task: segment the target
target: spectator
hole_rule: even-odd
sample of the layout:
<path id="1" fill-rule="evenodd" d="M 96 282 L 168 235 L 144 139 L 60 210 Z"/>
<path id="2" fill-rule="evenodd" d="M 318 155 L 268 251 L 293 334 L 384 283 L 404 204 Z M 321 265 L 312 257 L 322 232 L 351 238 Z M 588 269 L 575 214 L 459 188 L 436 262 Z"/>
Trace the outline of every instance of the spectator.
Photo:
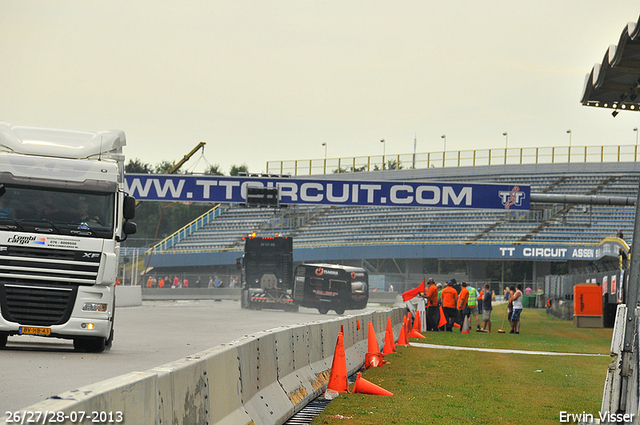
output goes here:
<path id="1" fill-rule="evenodd" d="M 442 290 L 441 297 L 443 310 L 447 321 L 446 326 L 446 331 L 451 332 L 453 327 L 455 318 L 457 313 L 456 307 L 458 295 L 457 291 L 453 287 L 452 281 L 448 281 L 446 287 Z"/>
<path id="2" fill-rule="evenodd" d="M 394 288 L 393 284 L 390 284 L 389 287 L 389 292 L 394 292 Z"/>
<path id="3" fill-rule="evenodd" d="M 222 286 L 222 282 L 220 278 L 217 276 L 216 275 L 214 282 L 215 288 L 220 288 Z"/>
<path id="4" fill-rule="evenodd" d="M 196 288 L 200 288 L 202 284 L 201 277 L 202 276 L 198 276 L 196 280 L 195 285 Z"/>
<path id="5" fill-rule="evenodd" d="M 513 307 L 512 303 L 511 298 L 515 292 L 515 285 L 512 285 L 506 289 L 510 290 L 509 291 L 508 296 L 505 297 L 507 302 L 508 302 L 508 314 L 507 319 L 511 324 L 511 318 L 513 311 Z"/>
<path id="6" fill-rule="evenodd" d="M 427 317 L 427 331 L 438 331 L 437 323 L 438 301 L 438 290 L 433 279 L 431 277 L 427 283 L 428 286 L 426 294 L 427 302 L 427 309 L 426 313 Z"/>
<path id="7" fill-rule="evenodd" d="M 617 232 L 616 237 L 620 239 L 624 239 L 623 233 L 621 229 L 620 228 Z"/>
<path id="8" fill-rule="evenodd" d="M 231 288 L 235 288 L 235 287 L 238 283 L 239 278 L 237 277 L 239 276 L 232 276 L 230 280 L 230 284 L 229 287 Z"/>
<path id="9" fill-rule="evenodd" d="M 208 284 L 208 288 L 214 288 L 215 286 L 214 281 L 212 276 L 210 276 Z"/>
<path id="10" fill-rule="evenodd" d="M 466 282 L 462 282 L 461 286 L 462 286 L 458 299 L 457 308 L 458 312 L 457 313 L 461 321 L 460 332 L 463 332 L 464 324 L 467 320 L 469 313 L 468 303 L 469 297 L 469 291 L 467 288 L 468 284 Z"/>
<path id="11" fill-rule="evenodd" d="M 511 328 L 510 334 L 519 334 L 520 326 L 520 315 L 522 311 L 523 307 L 522 300 L 521 284 L 519 282 L 515 288 L 514 294 L 510 298 L 510 303 L 512 304 L 513 310 L 511 317 Z"/>
<path id="12" fill-rule="evenodd" d="M 478 293 L 477 289 L 470 285 L 468 285 L 467 288 L 469 292 L 469 301 L 468 299 L 469 315 L 468 322 L 469 330 L 471 327 L 471 316 L 475 316 L 476 321 L 477 325 L 477 329 L 475 330 L 480 330 L 480 321 L 478 315 Z"/>
<path id="13" fill-rule="evenodd" d="M 531 287 L 527 287 L 525 290 L 525 294 L 528 295 L 529 295 L 533 292 L 532 291 Z"/>
<path id="14" fill-rule="evenodd" d="M 482 316 L 482 331 L 490 333 L 491 331 L 491 323 L 492 301 L 493 295 L 490 289 L 490 285 L 488 283 L 484 285 L 483 307 Z"/>

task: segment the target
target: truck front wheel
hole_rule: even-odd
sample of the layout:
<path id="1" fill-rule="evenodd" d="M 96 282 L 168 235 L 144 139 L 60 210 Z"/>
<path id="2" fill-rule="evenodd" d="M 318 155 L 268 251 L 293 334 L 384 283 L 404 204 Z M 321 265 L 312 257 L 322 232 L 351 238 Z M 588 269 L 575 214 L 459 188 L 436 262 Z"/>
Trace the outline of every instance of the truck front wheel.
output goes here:
<path id="1" fill-rule="evenodd" d="M 105 350 L 106 344 L 106 339 L 101 337 L 96 337 L 94 338 L 77 338 L 73 340 L 75 350 L 78 351 L 97 353 L 101 353 Z"/>

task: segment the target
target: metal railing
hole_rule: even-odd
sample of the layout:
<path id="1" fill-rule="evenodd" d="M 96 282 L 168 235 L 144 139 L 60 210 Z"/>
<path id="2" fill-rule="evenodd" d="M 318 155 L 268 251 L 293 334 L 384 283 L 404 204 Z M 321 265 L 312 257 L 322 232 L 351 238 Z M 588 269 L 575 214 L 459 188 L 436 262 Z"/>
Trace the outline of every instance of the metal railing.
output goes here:
<path id="1" fill-rule="evenodd" d="M 274 173 L 294 175 L 306 175 L 408 169 L 500 165 L 537 164 L 572 163 L 636 162 L 638 158 L 638 145 L 625 145 L 623 146 L 579 146 L 491 149 L 429 152 L 423 153 L 335 158 L 280 161 L 267 161 L 266 166 L 266 173 Z"/>
<path id="2" fill-rule="evenodd" d="M 210 210 L 205 213 L 161 241 L 148 250 L 147 253 L 154 251 L 166 251 L 185 238 L 202 227 L 211 222 L 217 217 L 227 210 L 218 204 Z"/>

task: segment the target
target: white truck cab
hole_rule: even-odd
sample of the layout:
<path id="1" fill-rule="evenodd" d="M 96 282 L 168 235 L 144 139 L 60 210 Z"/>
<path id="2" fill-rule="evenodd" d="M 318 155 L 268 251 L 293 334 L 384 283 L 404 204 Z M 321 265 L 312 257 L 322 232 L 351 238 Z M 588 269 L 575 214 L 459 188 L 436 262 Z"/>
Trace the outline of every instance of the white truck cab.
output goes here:
<path id="1" fill-rule="evenodd" d="M 123 131 L 92 132 L 18 126 L 0 122 L 0 347 L 6 346 L 8 335 L 32 335 L 73 339 L 75 349 L 98 352 L 110 347 L 113 339 L 114 297 L 120 242 L 137 230 L 135 224 L 129 221 L 135 214 L 135 200 L 124 193 L 124 159 L 122 148 L 127 143 Z"/>

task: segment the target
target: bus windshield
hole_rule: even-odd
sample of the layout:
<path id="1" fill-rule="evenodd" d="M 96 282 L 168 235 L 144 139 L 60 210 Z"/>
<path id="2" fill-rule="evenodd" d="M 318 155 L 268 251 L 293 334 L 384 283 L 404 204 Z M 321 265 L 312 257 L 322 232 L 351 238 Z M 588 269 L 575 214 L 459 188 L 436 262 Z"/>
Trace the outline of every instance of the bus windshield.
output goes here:
<path id="1" fill-rule="evenodd" d="M 7 230 L 14 230 L 41 233 L 51 233 L 104 238 L 109 238 L 113 235 L 115 193 L 86 192 L 63 190 L 52 188 L 41 188 L 4 185 L 5 192 L 0 198 L 0 229 Z"/>

